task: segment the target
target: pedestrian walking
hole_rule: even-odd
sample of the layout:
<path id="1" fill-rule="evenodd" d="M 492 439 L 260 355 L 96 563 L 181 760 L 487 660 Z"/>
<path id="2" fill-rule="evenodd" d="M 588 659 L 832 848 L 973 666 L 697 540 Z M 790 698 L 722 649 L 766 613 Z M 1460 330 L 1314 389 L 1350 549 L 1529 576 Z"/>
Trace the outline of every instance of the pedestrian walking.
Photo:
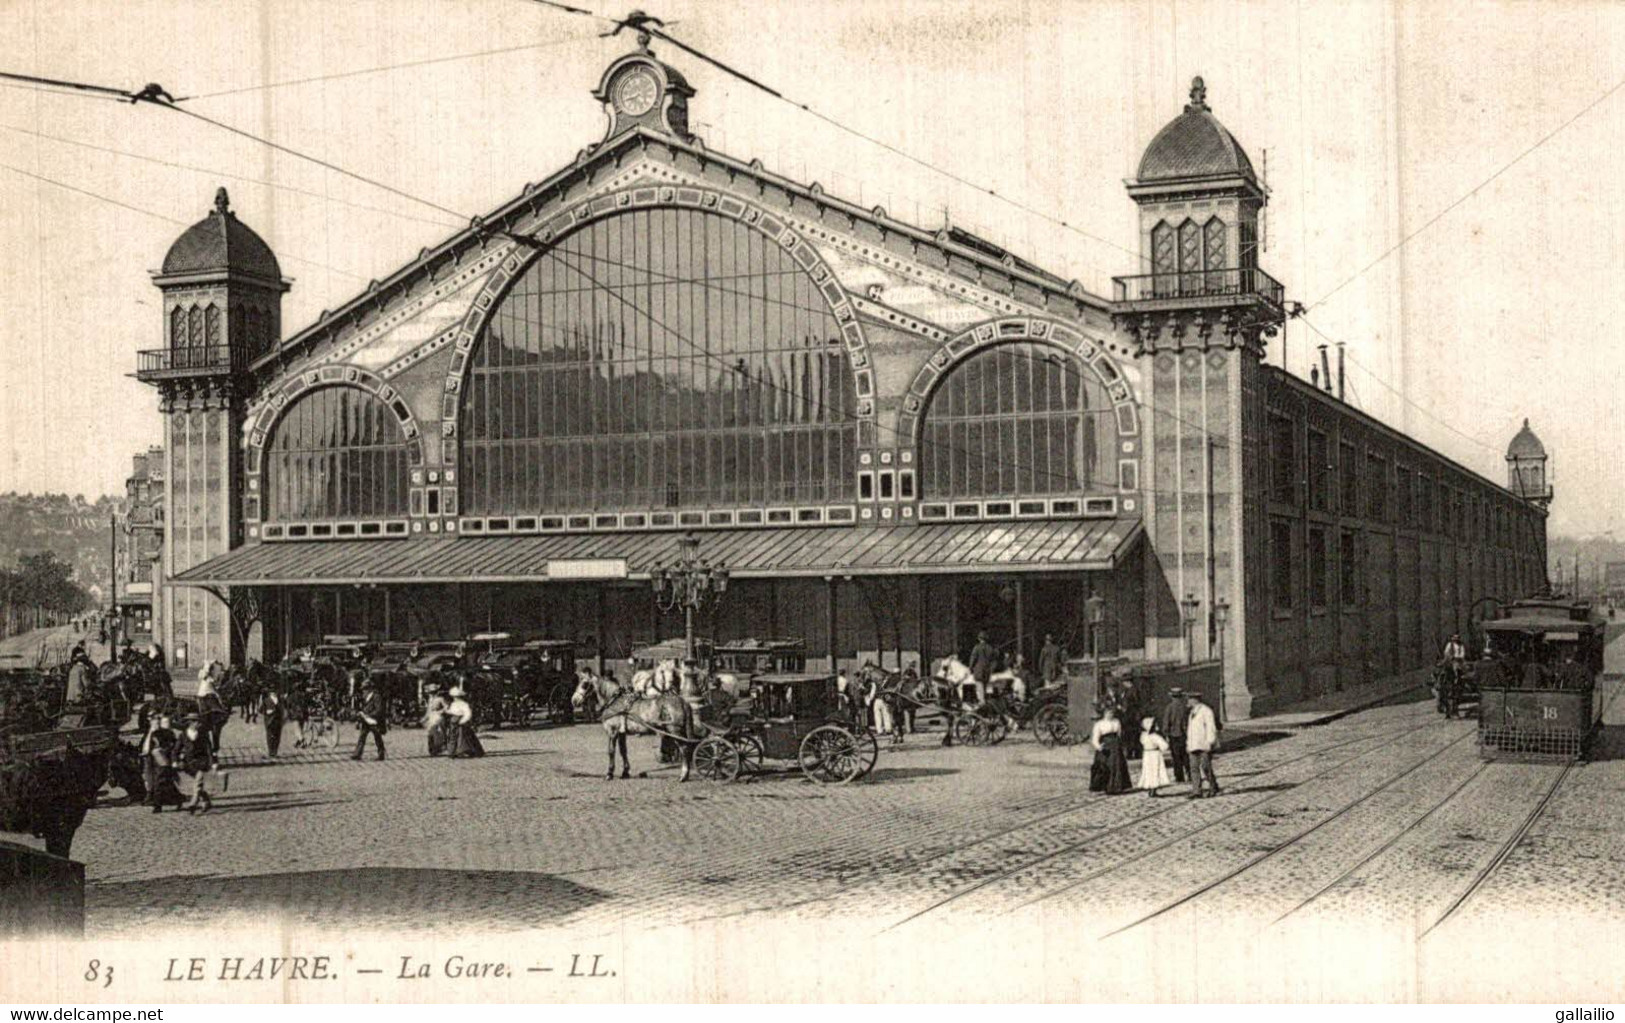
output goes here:
<path id="1" fill-rule="evenodd" d="M 1189 773 L 1189 758 L 1186 738 L 1190 709 L 1184 690 L 1180 687 L 1172 687 L 1170 691 L 1169 699 L 1162 712 L 1159 721 L 1159 731 L 1168 743 L 1175 781 L 1179 783 L 1187 782 Z"/>
<path id="2" fill-rule="evenodd" d="M 437 682 L 430 682 L 425 715 L 423 722 L 426 734 L 428 756 L 435 757 L 443 754 L 447 743 L 446 729 L 447 725 L 446 713 L 449 703 L 444 690 L 444 686 Z"/>
<path id="3" fill-rule="evenodd" d="M 186 719 L 186 726 L 176 745 L 175 761 L 178 769 L 190 776 L 192 783 L 191 799 L 185 807 L 193 814 L 207 813 L 213 803 L 205 788 L 205 776 L 217 767 L 215 752 L 198 716 L 192 715 Z"/>
<path id="4" fill-rule="evenodd" d="M 384 735 L 387 731 L 387 712 L 384 699 L 376 681 L 369 677 L 364 684 L 364 693 L 361 707 L 358 714 L 358 736 L 352 759 L 359 762 L 362 758 L 369 733 L 374 740 L 378 761 L 383 761 L 386 755 Z"/>
<path id="5" fill-rule="evenodd" d="M 154 813 L 159 813 L 166 806 L 180 807 L 185 802 L 178 785 L 178 773 L 175 766 L 174 755 L 178 737 L 173 729 L 170 715 L 165 712 L 152 716 L 148 730 L 142 741 L 141 748 L 148 800 Z"/>
<path id="6" fill-rule="evenodd" d="M 449 732 L 449 756 L 454 759 L 482 757 L 486 753 L 476 734 L 474 724 L 474 713 L 461 686 L 452 686 L 449 694 L 450 702 L 446 710 L 447 727 Z"/>
<path id="7" fill-rule="evenodd" d="M 1090 742 L 1095 751 L 1095 757 L 1090 776 L 1090 791 L 1114 795 L 1130 791 L 1133 787 L 1122 742 L 1122 727 L 1115 708 L 1106 707 L 1092 728 Z"/>
<path id="8" fill-rule="evenodd" d="M 274 760 L 278 755 L 284 721 L 284 703 L 278 690 L 274 685 L 266 688 L 259 702 L 259 709 L 263 722 L 265 739 L 268 757 Z"/>
<path id="9" fill-rule="evenodd" d="M 1191 760 L 1191 790 L 1188 798 L 1194 799 L 1221 794 L 1212 764 L 1212 757 L 1219 744 L 1218 727 L 1212 708 L 1207 705 L 1200 693 L 1192 693 L 1190 699 L 1190 711 L 1187 726 L 1186 744 Z M 1204 787 L 1210 789 L 1204 793 Z"/>
<path id="10" fill-rule="evenodd" d="M 1169 749 L 1169 744 L 1165 737 L 1157 733 L 1156 718 L 1146 717 L 1141 722 L 1141 737 L 1142 759 L 1138 788 L 1154 798 L 1158 796 L 1160 788 L 1169 784 L 1171 779 L 1165 759 Z"/>

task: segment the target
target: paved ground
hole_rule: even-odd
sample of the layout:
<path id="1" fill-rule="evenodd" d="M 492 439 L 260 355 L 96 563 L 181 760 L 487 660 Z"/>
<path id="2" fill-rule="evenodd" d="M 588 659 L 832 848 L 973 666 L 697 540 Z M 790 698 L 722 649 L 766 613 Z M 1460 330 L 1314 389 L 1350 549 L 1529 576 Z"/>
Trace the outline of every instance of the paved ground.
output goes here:
<path id="1" fill-rule="evenodd" d="M 929 735 L 883 755 L 869 782 L 834 788 L 779 774 L 727 785 L 676 782 L 672 771 L 655 769 L 653 742 L 633 740 L 634 768 L 649 776 L 606 783 L 602 731 L 596 726 L 488 733 L 486 760 L 450 762 L 423 756 L 421 731 L 392 731 L 386 763 L 297 750 L 270 764 L 250 727 L 235 721 L 226 735 L 231 788 L 200 818 L 111 804 L 91 814 L 73 850 L 87 865 L 88 932 L 102 940 L 205 927 L 280 927 L 283 934 L 384 933 L 399 941 L 449 942 L 458 931 L 609 941 L 624 954 L 657 941 L 665 971 L 697 970 L 680 992 L 787 998 L 790 987 L 759 988 L 762 962 L 795 963 L 804 996 L 1258 998 L 1618 999 L 1625 987 L 1603 952 L 1625 938 L 1624 699 L 1610 707 L 1598 762 L 1574 768 L 1480 762 L 1472 722 L 1442 720 L 1420 701 L 1368 709 L 1315 728 L 1245 735 L 1217 761 L 1225 795 L 1206 801 L 1089 795 L 1082 749 L 1045 750 L 1023 735 L 993 749 L 943 748 Z"/>

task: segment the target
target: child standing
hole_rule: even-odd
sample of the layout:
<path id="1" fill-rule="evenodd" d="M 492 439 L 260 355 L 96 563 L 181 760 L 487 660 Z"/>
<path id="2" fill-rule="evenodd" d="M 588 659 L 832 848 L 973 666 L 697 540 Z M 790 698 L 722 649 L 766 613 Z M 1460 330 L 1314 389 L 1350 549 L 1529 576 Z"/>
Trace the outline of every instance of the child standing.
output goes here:
<path id="1" fill-rule="evenodd" d="M 1150 716 L 1141 721 L 1142 766 L 1138 787 L 1154 798 L 1158 796 L 1158 789 L 1172 782 L 1164 757 L 1170 747 L 1168 742 L 1156 729 L 1156 720 Z"/>

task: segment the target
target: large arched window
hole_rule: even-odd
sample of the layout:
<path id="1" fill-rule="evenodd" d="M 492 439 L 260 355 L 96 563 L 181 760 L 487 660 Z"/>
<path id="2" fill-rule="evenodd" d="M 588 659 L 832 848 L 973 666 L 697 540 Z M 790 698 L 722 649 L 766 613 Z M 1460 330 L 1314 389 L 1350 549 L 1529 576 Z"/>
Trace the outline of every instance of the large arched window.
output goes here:
<path id="1" fill-rule="evenodd" d="M 922 496 L 933 498 L 992 497 L 1074 494 L 1089 489 L 1115 486 L 1117 436 L 1113 408 L 1102 382 L 1074 356 L 1048 345 L 1020 342 L 1002 345 L 974 354 L 955 366 L 932 394 L 920 427 L 919 459 Z"/>
<path id="2" fill-rule="evenodd" d="M 462 410 L 464 515 L 564 510 L 813 503 L 852 500 L 855 487 L 856 395 L 840 328 L 817 285 L 778 243 L 732 218 L 691 209 L 633 210 L 596 221 L 543 252 L 515 282 L 485 325 L 465 386 Z"/>
<path id="3" fill-rule="evenodd" d="M 296 400 L 279 419 L 266 449 L 266 518 L 273 522 L 396 517 L 407 515 L 410 445 L 394 413 L 376 396 L 351 386 L 319 387 Z"/>

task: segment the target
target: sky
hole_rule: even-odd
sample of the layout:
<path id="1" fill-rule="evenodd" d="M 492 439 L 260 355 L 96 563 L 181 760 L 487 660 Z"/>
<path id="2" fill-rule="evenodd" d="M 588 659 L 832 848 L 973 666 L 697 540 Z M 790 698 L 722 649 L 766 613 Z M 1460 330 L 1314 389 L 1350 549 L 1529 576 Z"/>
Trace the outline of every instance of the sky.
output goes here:
<path id="1" fill-rule="evenodd" d="M 1112 276 L 1138 271 L 1135 212 L 1122 187 L 1157 128 L 1180 112 L 1193 74 L 1205 77 L 1210 105 L 1266 174 L 1271 195 L 1262 263 L 1309 312 L 1270 347 L 1269 359 L 1307 377 L 1319 342 L 1347 342 L 1352 402 L 1497 482 L 1505 480 L 1504 447 L 1526 416 L 1553 456 L 1553 534 L 1625 533 L 1625 464 L 1616 456 L 1625 370 L 1610 329 L 1625 313 L 1625 177 L 1617 172 L 1625 104 L 1625 4 L 1259 1 L 1255 2 L 925 2 L 865 0 L 643 0 L 680 37 L 891 151 L 657 44 L 697 89 L 690 122 L 708 146 L 930 227 L 951 220 L 1105 296 Z M 522 0 L 106 0 L 0 0 L 0 70 L 134 88 L 156 81 L 190 108 L 434 204 L 419 203 L 170 111 L 14 87 L 0 93 L 0 491 L 120 492 L 132 453 L 162 439 L 155 392 L 129 378 L 138 351 L 162 345 L 159 297 L 148 276 L 175 237 L 209 210 L 216 186 L 226 185 L 238 216 L 271 243 L 294 287 L 283 302 L 285 333 L 297 330 L 461 226 L 434 205 L 469 215 L 490 210 L 602 137 L 605 116 L 589 91 L 629 38 L 599 39 L 603 23 Z M 574 0 L 601 13 L 626 13 L 599 0 Z"/>

